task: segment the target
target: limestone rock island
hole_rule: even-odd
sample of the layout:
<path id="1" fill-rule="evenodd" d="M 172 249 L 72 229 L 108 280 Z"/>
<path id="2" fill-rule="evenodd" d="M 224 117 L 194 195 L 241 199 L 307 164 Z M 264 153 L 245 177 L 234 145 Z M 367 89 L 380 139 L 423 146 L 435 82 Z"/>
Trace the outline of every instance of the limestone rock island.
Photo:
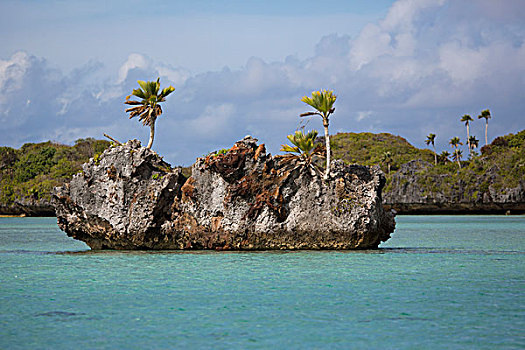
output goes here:
<path id="1" fill-rule="evenodd" d="M 141 146 L 139 141 L 133 140 L 125 144 L 107 149 L 101 156 L 84 164 L 82 172 L 74 176 L 69 183 L 55 189 L 53 197 L 59 227 L 72 237 L 85 242 L 93 249 L 144 250 L 180 250 L 184 249 L 241 250 L 316 249 L 362 249 L 377 248 L 379 244 L 389 238 L 395 227 L 394 213 L 383 209 L 381 193 L 386 179 L 380 168 L 355 165 L 346 166 L 340 161 L 333 161 L 329 181 L 324 181 L 321 173 L 294 161 L 285 161 L 284 157 L 267 154 L 264 144 L 258 144 L 256 139 L 245 137 L 226 152 L 198 158 L 192 169 L 192 175 L 187 179 L 179 168 L 174 169 L 153 151 Z"/>

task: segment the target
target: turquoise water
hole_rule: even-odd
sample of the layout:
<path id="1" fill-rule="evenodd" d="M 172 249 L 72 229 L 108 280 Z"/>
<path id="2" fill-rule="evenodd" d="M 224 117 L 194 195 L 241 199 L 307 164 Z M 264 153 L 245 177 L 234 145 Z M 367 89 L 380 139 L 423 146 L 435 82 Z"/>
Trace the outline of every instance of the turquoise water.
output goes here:
<path id="1" fill-rule="evenodd" d="M 343 349 L 525 349 L 525 216 L 399 216 L 394 237 L 375 251 L 337 252 L 182 253 L 178 252 L 91 252 L 85 244 L 70 239 L 57 228 L 54 218 L 0 218 L 0 349 L 71 349 L 75 348 L 162 349 L 170 348 L 227 349 L 281 348 L 286 349 L 320 348 Z"/>

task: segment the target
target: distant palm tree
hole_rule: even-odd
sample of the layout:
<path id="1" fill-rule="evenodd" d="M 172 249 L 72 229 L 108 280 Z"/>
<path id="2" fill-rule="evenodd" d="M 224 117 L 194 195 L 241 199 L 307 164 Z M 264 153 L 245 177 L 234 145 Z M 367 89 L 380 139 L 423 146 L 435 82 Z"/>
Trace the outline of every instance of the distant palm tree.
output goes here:
<path id="1" fill-rule="evenodd" d="M 456 148 L 453 153 L 452 155 L 452 159 L 455 161 L 457 161 L 459 167 L 461 170 L 461 165 L 460 161 L 462 156 L 462 151 L 460 149 Z"/>
<path id="2" fill-rule="evenodd" d="M 461 159 L 461 152 L 458 148 L 458 145 L 463 145 L 458 137 L 453 137 L 449 142 L 449 143 L 454 149 L 454 151 L 452 155 L 453 160 L 457 161 L 459 168 L 461 168 L 460 157 Z"/>
<path id="3" fill-rule="evenodd" d="M 445 164 L 448 160 L 449 155 L 450 157 L 450 153 L 447 151 L 442 151 L 442 154 L 441 152 L 440 156 L 443 160 Z"/>
<path id="4" fill-rule="evenodd" d="M 329 125 L 329 116 L 335 111 L 335 107 L 333 107 L 337 97 L 332 91 L 323 90 L 321 91 L 313 91 L 311 97 L 305 96 L 300 100 L 314 108 L 317 112 L 308 112 L 300 114 L 301 117 L 316 115 L 322 116 L 325 137 L 326 151 L 326 169 L 324 179 L 328 179 L 330 171 L 331 152 L 330 145 L 330 141 L 328 129 Z"/>
<path id="5" fill-rule="evenodd" d="M 473 121 L 472 117 L 470 115 L 466 114 L 462 116 L 460 121 L 465 123 L 465 124 L 467 131 L 467 141 L 469 152 L 470 154 L 471 148 L 470 143 L 469 139 L 470 139 L 469 129 L 469 125 L 470 121 Z"/>
<path id="6" fill-rule="evenodd" d="M 435 165 L 437 165 L 437 156 L 434 143 L 436 135 L 432 133 L 431 133 L 427 136 L 427 140 L 425 141 L 426 145 L 432 144 L 433 149 L 434 153 L 435 161 Z"/>
<path id="7" fill-rule="evenodd" d="M 171 86 L 164 88 L 159 94 L 160 84 L 160 77 L 155 81 L 137 81 L 141 88 L 132 90 L 132 94 L 127 96 L 124 103 L 128 105 L 133 105 L 136 107 L 132 107 L 125 110 L 126 113 L 130 113 L 130 119 L 137 116 L 144 126 L 150 126 L 150 136 L 147 148 L 151 148 L 154 139 L 155 131 L 155 124 L 157 117 L 162 114 L 162 110 L 160 103 L 165 101 L 165 98 L 175 90 L 175 88 Z M 130 100 L 130 96 L 135 96 L 142 100 L 138 101 Z"/>
<path id="8" fill-rule="evenodd" d="M 469 138 L 470 152 L 472 155 L 473 149 L 478 147 L 479 143 L 479 140 L 474 136 L 470 136 Z"/>
<path id="9" fill-rule="evenodd" d="M 384 152 L 381 159 L 383 163 L 387 164 L 387 174 L 390 173 L 391 166 L 392 160 L 392 156 L 391 152 L 387 151 L 385 152 Z"/>
<path id="10" fill-rule="evenodd" d="M 491 119 L 491 114 L 488 108 L 485 111 L 484 109 L 478 117 L 478 119 L 485 118 L 486 122 L 485 129 L 485 145 L 488 145 L 488 120 Z"/>
<path id="11" fill-rule="evenodd" d="M 449 143 L 453 148 L 457 148 L 459 144 L 460 145 L 463 145 L 459 138 L 460 137 L 453 137 L 449 142 Z"/>

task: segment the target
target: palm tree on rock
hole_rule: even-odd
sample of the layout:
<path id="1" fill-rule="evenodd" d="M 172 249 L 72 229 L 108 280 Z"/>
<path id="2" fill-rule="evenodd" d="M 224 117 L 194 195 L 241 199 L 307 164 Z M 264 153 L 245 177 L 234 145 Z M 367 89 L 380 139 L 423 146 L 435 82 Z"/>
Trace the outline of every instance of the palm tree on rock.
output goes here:
<path id="1" fill-rule="evenodd" d="M 318 115 L 322 117 L 325 137 L 326 151 L 326 169 L 324 179 L 328 179 L 330 171 L 331 152 L 330 145 L 330 141 L 328 129 L 329 125 L 329 119 L 330 115 L 334 113 L 335 109 L 333 106 L 335 102 L 337 97 L 332 91 L 323 90 L 312 92 L 312 97 L 305 96 L 300 100 L 314 108 L 317 112 L 310 112 L 302 113 L 300 117 L 310 116 L 314 115 Z"/>
<path id="2" fill-rule="evenodd" d="M 432 144 L 433 149 L 434 153 L 435 161 L 435 165 L 437 165 L 437 156 L 434 143 L 436 135 L 432 133 L 431 133 L 427 136 L 427 140 L 425 141 L 426 145 Z"/>
<path id="3" fill-rule="evenodd" d="M 471 116 L 467 114 L 466 114 L 462 116 L 460 121 L 465 123 L 465 124 L 467 131 L 467 141 L 469 152 L 470 154 L 471 150 L 470 141 L 469 127 L 469 123 L 473 120 Z"/>
<path id="4" fill-rule="evenodd" d="M 453 137 L 449 142 L 449 143 L 454 149 L 454 151 L 452 155 L 453 159 L 453 160 L 457 161 L 459 168 L 461 168 L 460 157 L 461 159 L 461 152 L 458 148 L 459 145 L 463 145 L 458 137 Z"/>
<path id="5" fill-rule="evenodd" d="M 281 151 L 289 152 L 288 154 L 283 156 L 284 163 L 287 163 L 293 160 L 297 160 L 299 165 L 311 168 L 313 170 L 318 171 L 313 164 L 314 157 L 317 156 L 322 157 L 324 149 L 320 144 L 316 145 L 315 142 L 318 134 L 317 130 L 312 130 L 305 134 L 301 129 L 292 134 L 287 136 L 288 140 L 292 143 L 293 146 L 285 144 L 281 145 Z"/>
<path id="6" fill-rule="evenodd" d="M 485 118 L 486 122 L 485 127 L 485 145 L 488 145 L 488 120 L 491 119 L 491 114 L 488 108 L 485 111 L 484 109 L 478 117 L 478 119 Z"/>
<path id="7" fill-rule="evenodd" d="M 155 131 L 155 124 L 156 120 L 162 113 L 162 109 L 160 103 L 165 101 L 166 97 L 176 89 L 170 85 L 170 86 L 159 92 L 160 88 L 160 77 L 155 81 L 138 81 L 139 89 L 134 89 L 131 94 L 126 97 L 125 104 L 135 106 L 125 110 L 126 113 L 130 113 L 130 119 L 137 116 L 144 126 L 150 126 L 150 136 L 147 148 L 151 148 L 154 139 Z M 140 101 L 130 100 L 131 96 L 139 97 Z"/>

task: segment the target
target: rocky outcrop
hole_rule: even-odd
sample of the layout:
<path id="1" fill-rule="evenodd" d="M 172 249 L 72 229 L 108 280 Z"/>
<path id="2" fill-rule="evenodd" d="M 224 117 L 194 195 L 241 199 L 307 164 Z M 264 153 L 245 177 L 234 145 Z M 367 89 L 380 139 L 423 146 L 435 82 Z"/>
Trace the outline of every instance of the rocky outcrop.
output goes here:
<path id="1" fill-rule="evenodd" d="M 375 248 L 390 237 L 395 225 L 393 213 L 384 210 L 381 201 L 381 191 L 385 183 L 384 174 L 376 167 L 344 166 L 342 162 L 334 162 L 329 183 L 313 168 L 304 166 L 298 161 L 266 154 L 264 144 L 258 145 L 255 139 L 248 137 L 236 143 L 226 154 L 212 154 L 197 160 L 192 169 L 192 176 L 186 179 L 178 169 L 172 169 L 154 152 L 140 146 L 137 140 L 104 152 L 97 163 L 92 160 L 84 165 L 84 172 L 75 176 L 69 184 L 56 189 L 54 196 L 59 227 L 71 236 L 86 242 L 92 249 L 205 249 L 228 250 L 307 249 L 360 249 Z"/>
<path id="2" fill-rule="evenodd" d="M 124 145 L 106 150 L 97 161 L 92 159 L 83 165 L 83 171 L 74 176 L 70 183 L 56 189 L 53 195 L 58 223 L 59 227 L 74 238 L 85 242 L 93 249 L 129 249 L 170 248 L 170 244 L 164 246 L 157 241 L 161 235 L 161 225 L 169 218 L 171 206 L 185 180 L 179 168 L 174 170 L 153 151 L 140 146 L 140 141 L 134 140 Z"/>
<path id="3" fill-rule="evenodd" d="M 386 208 L 392 208 L 403 214 L 475 214 L 491 213 L 495 214 L 510 213 L 525 213 L 525 180 L 521 180 L 515 188 L 501 188 L 497 189 L 492 184 L 484 189 L 483 183 L 493 183 L 498 176 L 497 169 L 491 169 L 484 173 L 470 178 L 476 183 L 467 185 L 466 181 L 461 179 L 451 182 L 449 174 L 432 174 L 427 170 L 432 168 L 433 164 L 420 160 L 414 160 L 402 165 L 399 170 L 392 177 L 392 182 L 388 192 L 384 196 L 384 204 Z"/>

